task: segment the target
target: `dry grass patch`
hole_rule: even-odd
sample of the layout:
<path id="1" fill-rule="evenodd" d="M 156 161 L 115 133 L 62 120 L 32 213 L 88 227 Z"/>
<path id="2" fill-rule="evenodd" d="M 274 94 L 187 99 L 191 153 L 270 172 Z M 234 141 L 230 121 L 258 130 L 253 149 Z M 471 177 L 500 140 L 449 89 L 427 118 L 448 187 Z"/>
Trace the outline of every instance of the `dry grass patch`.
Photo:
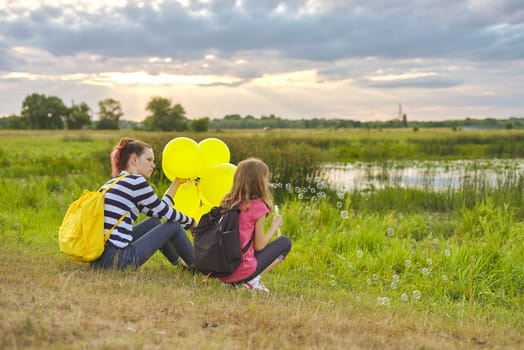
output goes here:
<path id="1" fill-rule="evenodd" d="M 411 311 L 400 312 L 377 308 L 372 305 L 356 305 L 343 301 L 321 300 L 302 295 L 284 295 L 275 285 L 270 295 L 252 293 L 243 289 L 226 290 L 216 281 L 192 274 L 179 267 L 171 267 L 155 261 L 136 271 L 114 272 L 92 270 L 53 253 L 29 255 L 24 248 L 17 251 L 4 251 L 0 253 L 3 263 L 0 268 L 1 284 L 0 348 L 7 349 L 92 349 L 224 349 L 299 349 L 481 349 L 486 341 L 490 349 L 516 349 L 522 345 L 522 334 L 509 332 L 502 337 L 500 330 L 476 329 L 469 324 L 461 325 L 455 320 L 449 320 L 449 329 L 438 317 L 427 314 L 425 318 Z"/>

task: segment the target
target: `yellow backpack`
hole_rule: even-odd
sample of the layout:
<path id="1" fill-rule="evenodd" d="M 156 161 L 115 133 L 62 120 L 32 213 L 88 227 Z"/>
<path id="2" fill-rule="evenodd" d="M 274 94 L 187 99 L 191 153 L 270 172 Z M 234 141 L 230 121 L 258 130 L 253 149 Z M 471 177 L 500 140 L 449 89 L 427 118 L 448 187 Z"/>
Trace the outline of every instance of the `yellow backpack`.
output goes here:
<path id="1" fill-rule="evenodd" d="M 118 182 L 130 174 L 123 174 L 101 192 L 98 191 L 94 192 L 88 190 L 84 190 L 79 199 L 75 200 L 69 207 L 65 215 L 59 230 L 59 245 L 60 251 L 64 253 L 74 260 L 81 262 L 90 262 L 99 258 L 103 253 L 105 244 L 114 229 L 124 218 L 127 214 L 127 212 L 123 214 L 111 229 L 104 235 L 104 196 L 107 191 Z"/>

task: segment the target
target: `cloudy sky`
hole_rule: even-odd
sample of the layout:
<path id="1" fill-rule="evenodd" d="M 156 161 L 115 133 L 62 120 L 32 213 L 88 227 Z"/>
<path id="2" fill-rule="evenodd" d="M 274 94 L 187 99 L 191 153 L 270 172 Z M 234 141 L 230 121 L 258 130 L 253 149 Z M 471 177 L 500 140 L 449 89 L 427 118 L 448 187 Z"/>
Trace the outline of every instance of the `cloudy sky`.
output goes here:
<path id="1" fill-rule="evenodd" d="M 524 117 L 524 2 L 520 0 L 300 0 L 282 1 L 274 0 L 66 1 L 0 0 L 0 115 L 19 114 L 24 98 L 33 93 L 59 97 L 68 105 L 86 102 L 96 115 L 99 101 L 110 97 L 121 102 L 126 119 L 141 120 L 146 116 L 145 106 L 152 96 L 166 97 L 183 106 L 189 118 L 222 118 L 226 113 L 258 116 L 273 114 L 286 119 L 337 118 L 360 120 L 388 120 L 398 116 L 400 103 L 409 120 L 443 120 L 461 118 L 493 118 Z"/>

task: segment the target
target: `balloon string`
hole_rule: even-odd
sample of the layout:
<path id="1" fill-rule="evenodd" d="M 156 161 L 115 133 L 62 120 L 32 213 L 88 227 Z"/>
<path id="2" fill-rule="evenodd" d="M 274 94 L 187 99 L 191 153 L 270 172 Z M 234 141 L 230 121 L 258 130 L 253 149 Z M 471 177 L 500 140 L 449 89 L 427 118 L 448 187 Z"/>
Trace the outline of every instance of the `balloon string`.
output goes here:
<path id="1" fill-rule="evenodd" d="M 198 184 L 199 184 L 200 179 L 201 178 L 197 177 L 195 178 L 194 178 L 193 182 L 196 188 L 197 196 L 198 199 L 199 197 L 199 208 L 203 206 L 203 202 L 202 201 Z"/>

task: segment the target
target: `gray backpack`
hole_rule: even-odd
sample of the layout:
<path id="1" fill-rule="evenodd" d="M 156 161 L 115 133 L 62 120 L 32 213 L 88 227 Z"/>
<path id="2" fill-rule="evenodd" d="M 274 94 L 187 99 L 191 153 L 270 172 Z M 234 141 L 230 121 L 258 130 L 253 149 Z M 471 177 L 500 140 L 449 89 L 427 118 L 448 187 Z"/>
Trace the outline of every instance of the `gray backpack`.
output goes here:
<path id="1" fill-rule="evenodd" d="M 247 250 L 252 240 L 251 238 L 244 248 L 240 247 L 239 224 L 239 217 L 240 209 L 236 206 L 228 210 L 221 207 L 213 207 L 210 212 L 202 216 L 197 226 L 194 230 L 194 250 L 195 266 L 197 270 L 204 274 L 215 277 L 227 276 L 234 272 L 240 264 L 243 255 Z"/>

